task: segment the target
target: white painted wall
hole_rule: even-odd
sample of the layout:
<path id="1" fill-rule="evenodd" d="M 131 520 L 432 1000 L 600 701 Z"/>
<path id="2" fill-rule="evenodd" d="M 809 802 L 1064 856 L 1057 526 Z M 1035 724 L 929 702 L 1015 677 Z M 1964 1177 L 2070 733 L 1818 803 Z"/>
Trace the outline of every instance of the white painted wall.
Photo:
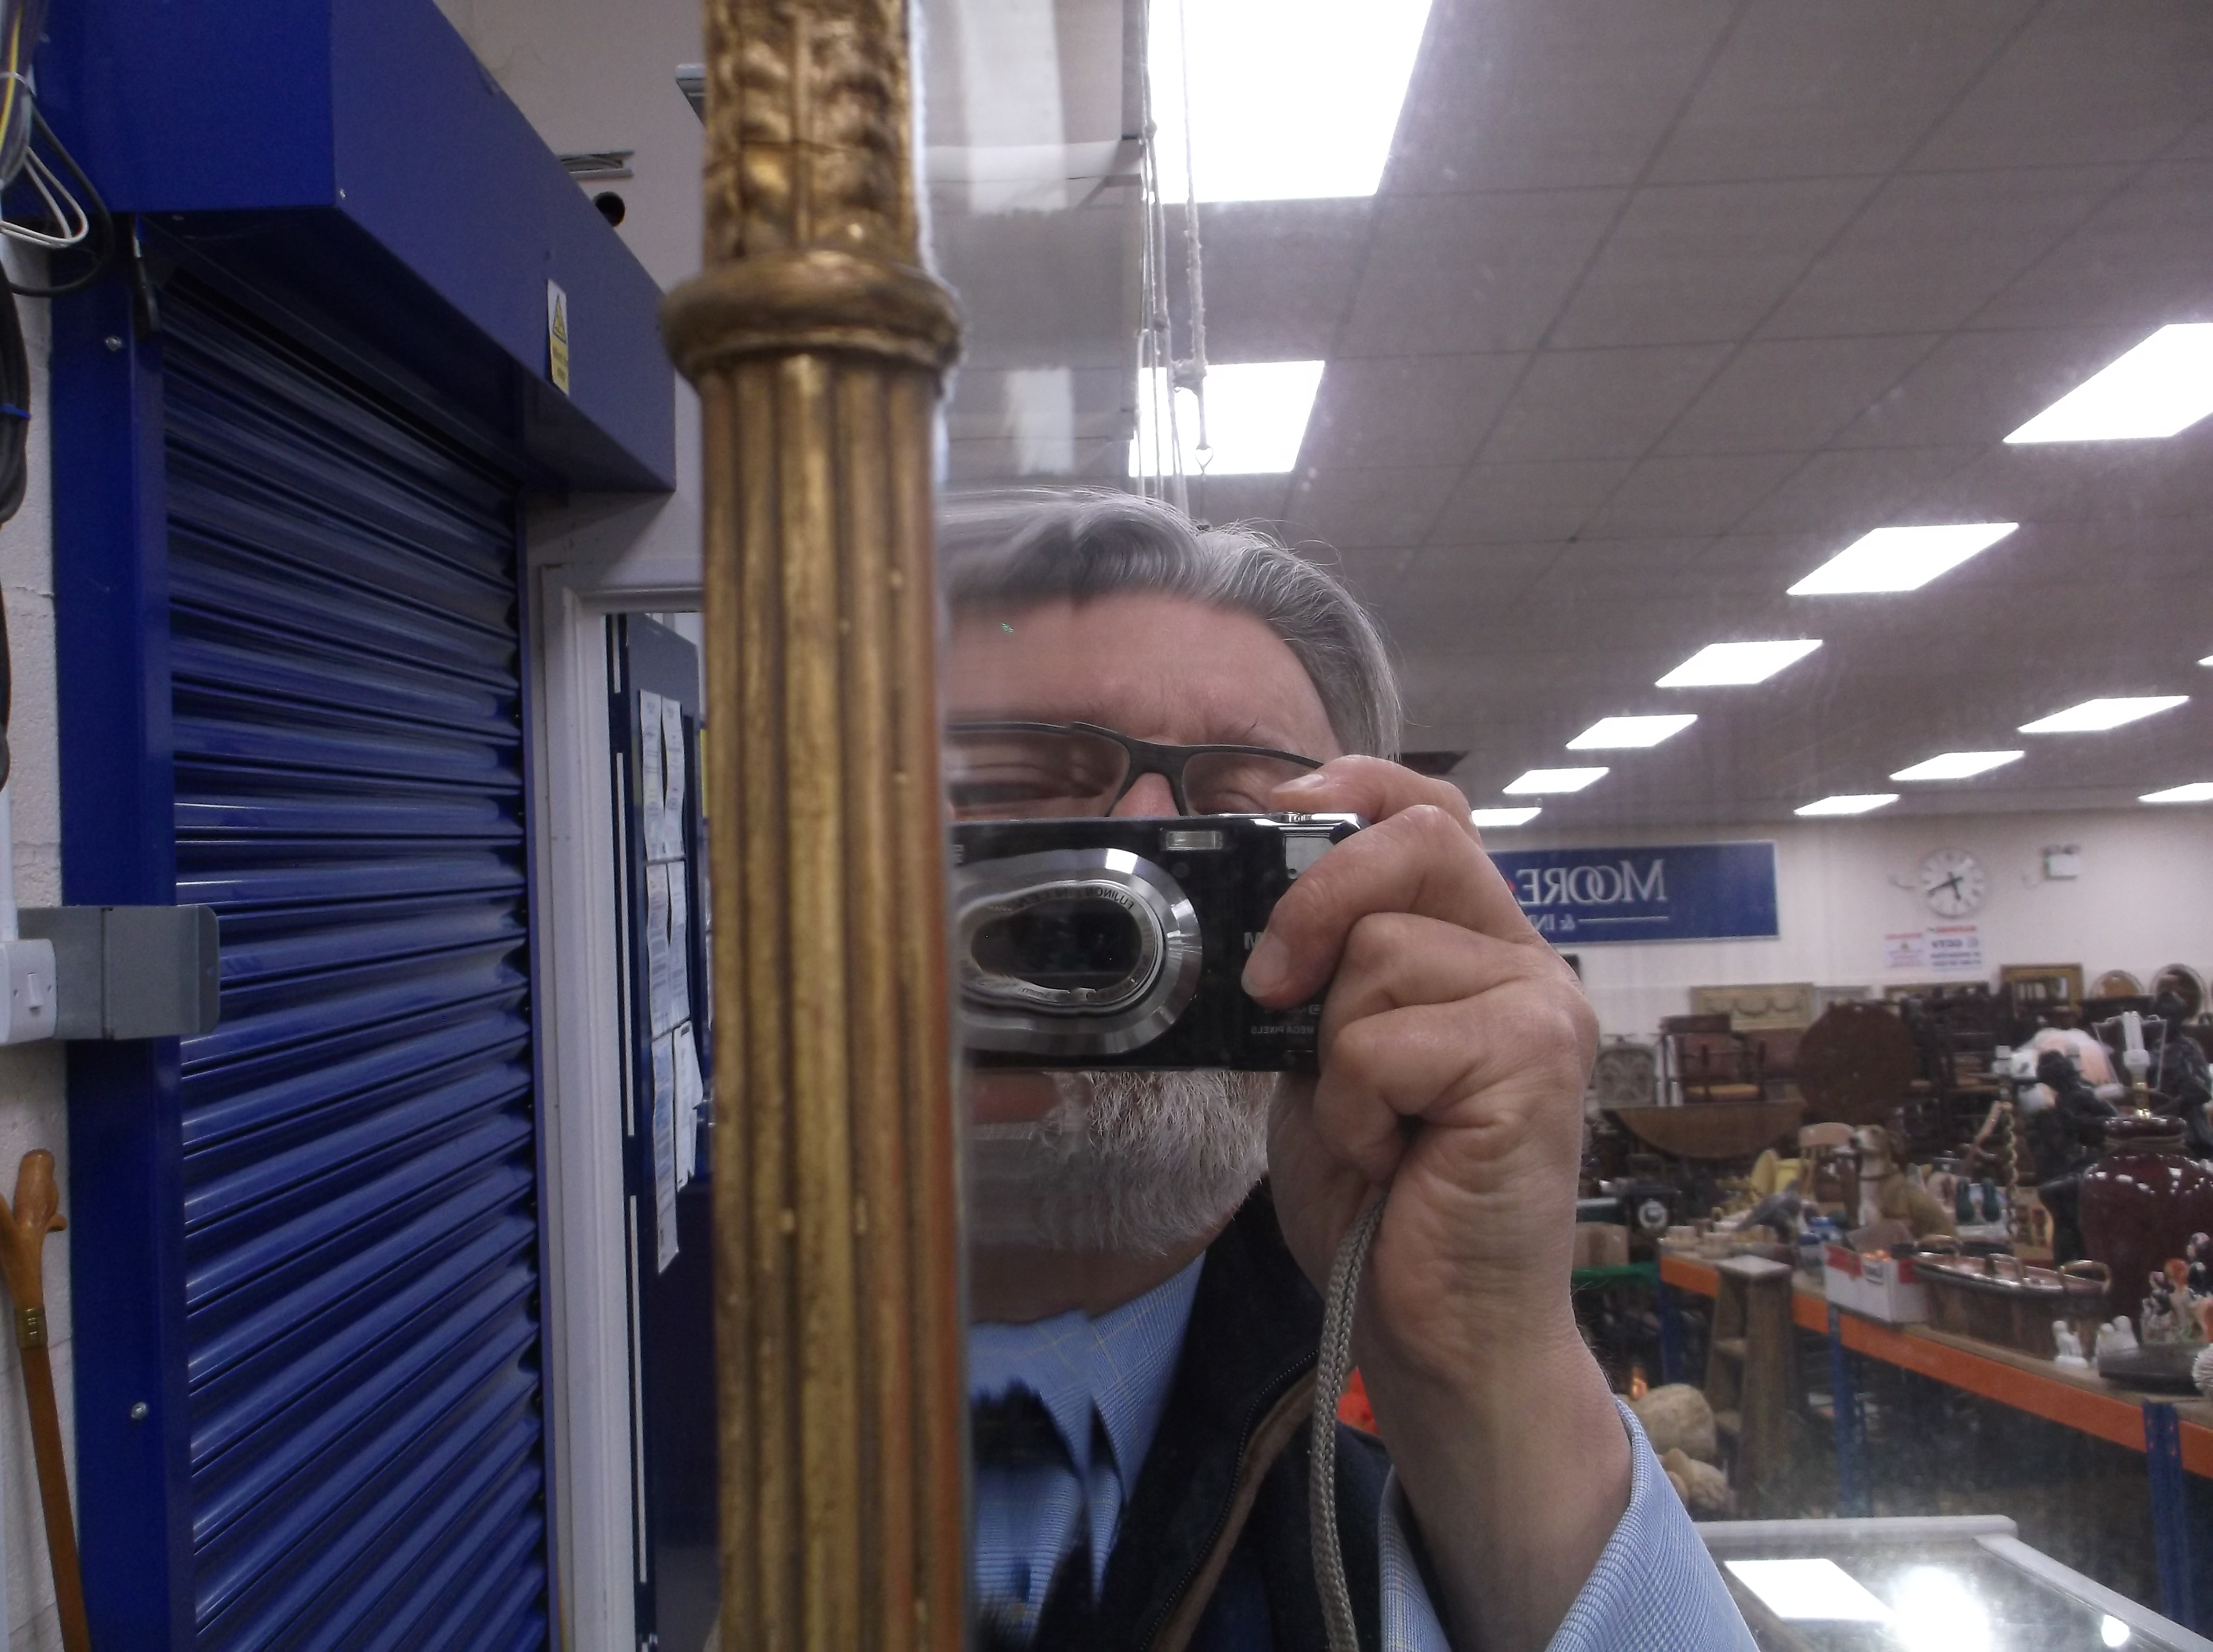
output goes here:
<path id="1" fill-rule="evenodd" d="M 2213 974 L 2213 808 L 2145 806 L 2134 811 L 1794 821 L 1757 832 L 1615 833 L 1590 847 L 1771 837 L 1777 842 L 1780 939 L 1777 940 L 1567 946 L 1580 955 L 1587 989 L 1606 1033 L 1650 1036 L 1660 1016 L 1689 1012 L 1692 986 L 1799 981 L 1881 988 L 1886 982 L 1957 978 L 1882 969 L 1881 937 L 1936 923 L 1910 882 L 1923 856 L 1937 848 L 1965 848 L 1983 863 L 1990 892 L 1976 917 L 1990 980 L 2005 963 L 2081 963 L 2087 982 L 2108 968 L 2127 969 L 2143 979 L 2163 965 L 2181 961 Z M 2069 882 L 2045 879 L 2042 849 L 2072 843 L 2082 850 L 2083 875 Z M 1488 833 L 1498 850 L 1586 845 L 1586 841 L 1530 831 Z"/>
<path id="2" fill-rule="evenodd" d="M 51 493 L 47 434 L 48 306 L 44 301 L 19 300 L 18 306 L 32 372 L 27 494 L 17 515 L 0 528 L 0 599 L 3 597 L 14 679 L 9 730 L 15 891 L 22 905 L 58 905 L 61 900 L 60 847 Z M 4 1526 L 5 1579 L 4 1624 L 13 1652 L 60 1647 L 58 1625 L 39 1503 L 19 1357 L 13 1336 L 0 1337 L 0 1526 Z M 25 1153 L 40 1147 L 53 1152 L 68 1216 L 64 1046 L 47 1042 L 0 1049 L 0 1192 L 12 1198 L 17 1167 Z M 51 1235 L 44 1251 L 50 1346 L 65 1443 L 74 1463 L 73 1315 L 70 1284 L 70 1234 Z M 43 280 L 43 262 L 31 264 L 9 250 L 6 266 L 18 280 Z"/>

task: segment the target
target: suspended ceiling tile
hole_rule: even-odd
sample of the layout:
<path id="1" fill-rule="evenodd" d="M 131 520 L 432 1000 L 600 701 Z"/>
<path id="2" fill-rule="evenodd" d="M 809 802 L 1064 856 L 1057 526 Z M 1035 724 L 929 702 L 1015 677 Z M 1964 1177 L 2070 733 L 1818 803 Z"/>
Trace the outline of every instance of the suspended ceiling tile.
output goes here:
<path id="1" fill-rule="evenodd" d="M 1627 460 L 1596 460 L 1552 463 L 1479 464 L 1469 469 L 1439 515 L 1430 536 L 1433 542 L 1462 544 L 1565 539 L 1576 532 L 1632 468 Z"/>
<path id="2" fill-rule="evenodd" d="M 1997 442 L 2147 336 L 2143 328 L 2099 327 L 2060 330 L 2009 329 L 1958 332 L 1948 338 L 1834 439 L 1838 447 L 1900 448 Z"/>
<path id="3" fill-rule="evenodd" d="M 2196 0 L 2067 0 L 2041 9 L 1907 164 L 1913 171 L 2013 166 L 2058 166 L 2098 161 L 2140 161 L 2155 156 L 2213 109 L 2213 12 Z"/>
<path id="4" fill-rule="evenodd" d="M 1936 334 L 1756 341 L 1743 347 L 1659 444 L 1661 454 L 1716 454 L 1809 451 L 1820 447 L 1887 391 L 1940 341 Z"/>
<path id="5" fill-rule="evenodd" d="M 1652 348 L 1540 351 L 1481 450 L 1484 463 L 1582 459 L 1634 459 L 1643 454 L 1728 357 L 1728 345 L 1695 344 Z"/>
<path id="6" fill-rule="evenodd" d="M 1791 289 L 1876 185 L 1871 178 L 1844 178 L 1767 182 L 1649 186 L 1638 191 L 1546 342 L 1559 348 L 1725 341 L 1749 335 Z"/>
<path id="7" fill-rule="evenodd" d="M 1291 479 L 1287 474 L 1204 478 L 1194 475 L 1186 479 L 1191 511 L 1200 520 L 1222 524 L 1248 520 L 1265 524 L 1280 524 Z"/>
<path id="8" fill-rule="evenodd" d="M 1737 533 L 1753 535 L 1809 533 L 1822 536 L 1825 546 L 1801 564 L 1790 567 L 1784 584 L 1794 582 L 1870 528 L 1909 517 L 1930 488 L 1959 472 L 1986 450 L 1978 444 L 1932 448 L 1894 448 L 1826 451 L 1814 454 L 1734 526 Z"/>
<path id="9" fill-rule="evenodd" d="M 1950 330 L 1961 325 L 2078 226 L 2132 176 L 2125 167 L 2001 170 L 1893 177 L 1832 247 L 1822 254 L 1761 330 L 1768 338 Z"/>
<path id="10" fill-rule="evenodd" d="M 1699 76 L 1734 8 L 1727 0 L 1692 0 L 1664 7 L 1623 6 L 1612 0 L 1435 0 L 1422 59 L 1417 68 L 1384 180 L 1386 193 L 1417 193 L 1624 186 L 1635 181 Z"/>
<path id="11" fill-rule="evenodd" d="M 1940 120 L 2034 5 L 2034 0 L 1954 0 L 1935 6 L 1920 0 L 1753 0 L 1744 10 L 1652 169 L 1658 182 L 1879 174 L 1896 167 Z"/>
<path id="12" fill-rule="evenodd" d="M 1374 204 L 1367 199 L 1208 204 L 1200 209 L 1209 357 L 1222 363 L 1320 359 L 1332 357 L 1366 257 Z M 1181 209 L 1167 213 L 1171 314 L 1178 340 L 1190 338 Z"/>
<path id="13" fill-rule="evenodd" d="M 1109 210 L 946 216 L 932 221 L 931 252 L 940 274 L 955 291 L 964 315 L 962 363 L 975 368 L 1039 366 L 1113 367 L 1134 360 L 1131 288 L 1125 281 L 1129 223 L 1125 215 Z"/>
<path id="14" fill-rule="evenodd" d="M 2208 479 L 2202 442 L 2196 453 L 2166 441 L 2003 447 L 1990 450 L 1923 497 L 1923 509 L 1955 514 L 1930 520 L 2123 521 L 2213 512 L 2213 479 Z"/>
<path id="15" fill-rule="evenodd" d="M 1302 472 L 1291 485 L 1285 509 L 1287 527 L 1299 535 L 1342 547 L 1400 546 L 1418 544 L 1462 472 L 1459 466 L 1322 466 Z"/>
<path id="16" fill-rule="evenodd" d="M 2134 325 L 2146 330 L 2177 320 L 2213 320 L 2213 264 L 2209 264 L 2208 247 L 2213 246 L 2213 160 L 2155 163 L 1981 312 L 1972 320 L 1977 327 Z"/>
<path id="17" fill-rule="evenodd" d="M 1341 358 L 1330 363 L 1321 384 L 1303 451 L 1309 461 L 1326 466 L 1465 466 L 1514 387 L 1527 358 L 1515 355 L 1431 355 Z"/>
<path id="18" fill-rule="evenodd" d="M 1357 599 L 1373 613 L 1381 610 L 1392 601 L 1411 552 L 1404 548 L 1340 550 L 1310 541 L 1296 546 L 1302 553 L 1335 575 L 1349 587 Z"/>
<path id="19" fill-rule="evenodd" d="M 1623 199 L 1619 191 L 1594 189 L 1379 199 L 1373 241 L 1338 354 L 1393 355 L 1443 351 L 1495 352 L 1528 350 L 1542 338 Z"/>
<path id="20" fill-rule="evenodd" d="M 1684 455 L 1648 459 L 1637 466 L 1607 503 L 1582 527 L 1585 536 L 1594 539 L 1722 533 L 1732 526 L 1803 461 L 1795 453 L 1722 455 Z"/>

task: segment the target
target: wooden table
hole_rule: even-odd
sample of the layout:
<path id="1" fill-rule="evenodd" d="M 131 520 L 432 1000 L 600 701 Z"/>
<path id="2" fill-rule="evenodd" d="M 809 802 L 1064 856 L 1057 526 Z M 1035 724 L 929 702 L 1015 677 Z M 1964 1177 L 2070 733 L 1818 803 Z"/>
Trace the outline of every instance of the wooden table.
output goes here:
<path id="1" fill-rule="evenodd" d="M 1829 1305 L 1820 1285 L 1799 1276 L 1794 1284 L 1793 1322 L 1830 1340 L 1841 1513 L 1864 1514 L 1864 1447 L 1848 1354 L 1871 1358 L 2147 1455 L 2164 1606 L 2169 1618 L 2203 1629 L 2189 1598 L 2191 1535 L 2183 1473 L 2213 1478 L 2213 1402 L 2150 1396 L 2027 1354 L 1919 1325 L 1892 1326 Z M 1672 1342 L 1670 1289 L 1711 1297 L 1718 1293 L 1718 1278 L 1712 1263 L 1665 1251 L 1659 1262 L 1663 1354 Z"/>

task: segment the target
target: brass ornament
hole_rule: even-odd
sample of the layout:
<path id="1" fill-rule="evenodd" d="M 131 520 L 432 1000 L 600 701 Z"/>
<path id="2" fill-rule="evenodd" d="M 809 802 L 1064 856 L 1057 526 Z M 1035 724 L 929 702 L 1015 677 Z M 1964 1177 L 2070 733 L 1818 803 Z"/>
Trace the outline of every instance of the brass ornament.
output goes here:
<path id="1" fill-rule="evenodd" d="M 665 301 L 663 336 L 702 400 L 710 850 L 715 936 L 716 1123 L 714 1164 L 723 1649 L 959 1649 L 964 1637 L 965 1398 L 936 674 L 930 444 L 939 376 L 958 348 L 953 302 L 918 266 L 907 12 L 897 0 L 707 0 L 706 269 Z"/>

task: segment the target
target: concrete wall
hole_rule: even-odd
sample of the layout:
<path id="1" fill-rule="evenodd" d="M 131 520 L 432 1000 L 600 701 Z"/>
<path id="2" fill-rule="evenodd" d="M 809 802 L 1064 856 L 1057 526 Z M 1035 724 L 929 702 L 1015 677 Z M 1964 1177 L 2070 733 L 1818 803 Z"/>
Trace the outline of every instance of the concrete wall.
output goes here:
<path id="1" fill-rule="evenodd" d="M 1606 1033 L 1650 1036 L 1661 1015 L 1687 1013 L 1692 986 L 1799 981 L 1880 988 L 1890 981 L 1976 978 L 1883 968 L 1883 936 L 1934 924 L 1913 881 L 1921 857 L 1937 848 L 1965 848 L 1981 861 L 1990 881 L 1985 904 L 1975 916 L 1988 979 L 2010 963 L 2080 963 L 2088 982 L 2106 969 L 2124 968 L 2145 979 L 2167 963 L 2184 962 L 2213 974 L 2213 808 L 2185 805 L 2101 813 L 1859 819 L 1710 834 L 1679 832 L 1613 834 L 1590 847 L 1698 841 L 1704 838 L 1771 838 L 1777 842 L 1780 938 L 1777 940 L 1571 946 L 1581 958 L 1587 988 Z M 2064 844 L 2080 846 L 2083 872 L 2072 881 L 2044 877 L 2042 849 Z M 1582 846 L 1582 842 L 1531 831 L 1489 833 L 1494 848 Z"/>
<path id="2" fill-rule="evenodd" d="M 27 493 L 18 515 L 0 528 L 0 598 L 3 598 L 13 675 L 13 712 L 9 724 L 16 893 L 21 905 L 58 905 L 61 896 L 52 521 L 47 433 L 48 305 L 43 301 L 18 300 L 32 381 Z M 4 1618 L 12 1652 L 61 1646 L 15 1338 L 0 1336 L 0 1524 L 4 1524 L 6 1594 Z M 16 1168 L 25 1153 L 40 1147 L 53 1152 L 61 1187 L 68 1186 L 64 1045 L 49 1042 L 0 1049 L 0 1192 L 12 1197 Z M 64 1435 L 73 1457 L 73 1349 L 68 1232 L 49 1237 L 44 1255 L 52 1353 Z M 43 280 L 43 265 L 27 262 L 10 249 L 6 265 L 18 279 Z"/>

